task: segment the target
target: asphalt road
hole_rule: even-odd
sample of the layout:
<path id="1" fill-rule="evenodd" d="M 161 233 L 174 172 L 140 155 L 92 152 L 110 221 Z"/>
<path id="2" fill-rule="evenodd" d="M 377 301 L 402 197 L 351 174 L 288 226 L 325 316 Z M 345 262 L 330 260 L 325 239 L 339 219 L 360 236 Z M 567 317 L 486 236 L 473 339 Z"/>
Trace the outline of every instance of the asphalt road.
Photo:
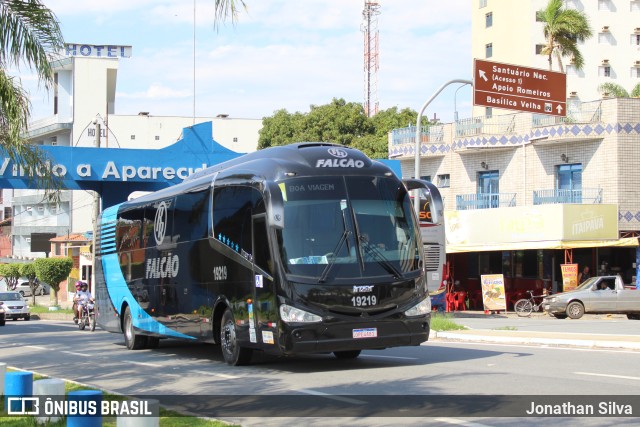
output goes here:
<path id="1" fill-rule="evenodd" d="M 327 354 L 289 358 L 277 358 L 258 354 L 250 367 L 230 367 L 223 363 L 218 346 L 189 344 L 165 339 L 156 350 L 128 351 L 121 336 L 100 331 L 80 331 L 70 322 L 46 321 L 17 321 L 0 328 L 0 360 L 8 365 L 59 378 L 71 380 L 130 395 L 175 395 L 174 402 L 197 414 L 208 414 L 206 406 L 198 406 L 214 396 L 305 396 L 328 402 L 336 402 L 357 408 L 357 417 L 322 418 L 339 414 L 320 410 L 297 412 L 289 408 L 289 415 L 305 415 L 304 424 L 312 425 L 512 425 L 513 418 L 500 418 L 500 402 L 496 403 L 495 416 L 469 418 L 465 408 L 456 406 L 475 396 L 531 395 L 531 399 L 554 394 L 560 400 L 577 395 L 595 395 L 604 397 L 640 395 L 640 374 L 637 368 L 638 352 L 432 341 L 417 347 L 397 348 L 380 351 L 366 351 L 356 360 L 338 360 Z M 412 412 L 397 412 L 398 418 L 364 418 L 362 414 L 376 413 L 376 408 L 364 396 L 383 395 L 389 398 L 380 403 L 404 408 L 403 403 L 415 396 L 443 396 L 454 405 L 420 418 L 408 417 Z M 233 412 L 214 416 L 245 425 L 281 425 L 300 424 L 301 418 L 248 418 L 263 401 L 243 406 L 246 415 Z M 638 418 L 582 418 L 578 419 L 546 419 L 545 424 L 582 425 L 637 425 Z M 541 419 L 528 418 L 517 420 L 521 425 L 537 425 Z M 587 325 L 602 320 L 593 319 L 582 322 Z M 492 322 L 501 319 L 477 319 Z"/>

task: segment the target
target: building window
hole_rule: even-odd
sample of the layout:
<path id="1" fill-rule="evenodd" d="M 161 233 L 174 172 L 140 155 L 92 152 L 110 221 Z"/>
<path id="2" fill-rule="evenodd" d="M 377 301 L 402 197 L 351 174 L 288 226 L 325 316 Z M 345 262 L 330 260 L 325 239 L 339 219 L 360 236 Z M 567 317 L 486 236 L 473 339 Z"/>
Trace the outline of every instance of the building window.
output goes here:
<path id="1" fill-rule="evenodd" d="M 489 208 L 497 208 L 500 206 L 499 193 L 499 175 L 498 171 L 494 170 L 493 171 L 479 172 L 478 177 L 478 208 L 484 209 Z"/>
<path id="2" fill-rule="evenodd" d="M 483 8 L 487 6 L 487 0 L 479 0 L 479 8 Z"/>
<path id="3" fill-rule="evenodd" d="M 234 137 L 233 140 L 234 144 L 236 142 L 238 142 L 238 138 L 236 137 Z"/>
<path id="4" fill-rule="evenodd" d="M 557 180 L 556 184 L 558 190 L 582 190 L 582 164 L 564 164 L 557 167 Z"/>
<path id="5" fill-rule="evenodd" d="M 4 218 L 11 218 L 12 216 L 12 208 L 10 207 L 5 207 L 4 210 Z"/>
<path id="6" fill-rule="evenodd" d="M 632 45 L 640 46 L 640 34 L 631 34 L 631 38 L 630 41 Z"/>
<path id="7" fill-rule="evenodd" d="M 614 9 L 614 7 L 611 1 L 612 0 L 598 0 L 598 10 L 603 11 L 613 11 Z"/>
<path id="8" fill-rule="evenodd" d="M 639 78 L 640 78 L 640 67 L 636 67 L 632 68 L 632 77 Z"/>
<path id="9" fill-rule="evenodd" d="M 631 0 L 630 7 L 630 11 L 632 12 L 636 12 L 640 11 L 640 1 L 638 0 Z"/>
<path id="10" fill-rule="evenodd" d="M 450 174 L 443 174 L 437 176 L 437 186 L 441 188 L 446 188 L 450 187 Z"/>
<path id="11" fill-rule="evenodd" d="M 160 139 L 160 137 L 156 135 L 155 138 L 156 141 L 159 141 Z"/>
<path id="12" fill-rule="evenodd" d="M 611 77 L 611 67 L 607 65 L 605 66 L 600 66 L 599 69 L 599 76 L 602 77 Z"/>
<path id="13" fill-rule="evenodd" d="M 424 176 L 420 176 L 420 179 L 423 180 L 430 182 L 431 182 L 431 177 L 430 175 L 426 175 Z"/>
<path id="14" fill-rule="evenodd" d="M 544 49 L 546 45 L 544 44 L 536 44 L 535 49 L 535 54 L 538 55 L 542 55 L 543 53 L 543 49 Z"/>
<path id="15" fill-rule="evenodd" d="M 135 135 L 131 135 L 131 140 L 135 140 Z"/>
<path id="16" fill-rule="evenodd" d="M 490 12 L 485 15 L 485 24 L 486 28 L 492 27 L 492 16 L 493 18 L 492 12 Z"/>
<path id="17" fill-rule="evenodd" d="M 485 57 L 488 58 L 492 57 L 492 43 L 490 43 L 485 45 Z"/>
<path id="18" fill-rule="evenodd" d="M 566 64 L 566 74 L 569 75 L 578 75 L 576 66 L 572 64 L 568 64 L 567 66 Z"/>
<path id="19" fill-rule="evenodd" d="M 612 45 L 614 40 L 610 32 L 603 32 L 598 34 L 598 43 L 601 44 L 607 44 Z"/>
<path id="20" fill-rule="evenodd" d="M 491 118 L 492 116 L 492 107 L 485 107 L 485 117 L 487 118 Z"/>

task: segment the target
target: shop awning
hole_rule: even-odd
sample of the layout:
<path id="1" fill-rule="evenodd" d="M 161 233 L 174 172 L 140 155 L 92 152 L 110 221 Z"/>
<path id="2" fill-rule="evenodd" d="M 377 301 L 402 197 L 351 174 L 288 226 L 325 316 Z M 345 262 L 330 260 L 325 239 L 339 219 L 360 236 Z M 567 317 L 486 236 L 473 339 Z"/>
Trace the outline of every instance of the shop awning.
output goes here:
<path id="1" fill-rule="evenodd" d="M 447 243 L 446 248 L 447 253 L 479 252 L 490 251 L 506 251 L 517 250 L 540 249 L 573 249 L 603 247 L 639 247 L 638 237 L 628 237 L 614 240 L 592 240 L 570 241 L 557 240 L 553 241 L 532 241 L 512 242 L 479 244 L 453 244 Z"/>

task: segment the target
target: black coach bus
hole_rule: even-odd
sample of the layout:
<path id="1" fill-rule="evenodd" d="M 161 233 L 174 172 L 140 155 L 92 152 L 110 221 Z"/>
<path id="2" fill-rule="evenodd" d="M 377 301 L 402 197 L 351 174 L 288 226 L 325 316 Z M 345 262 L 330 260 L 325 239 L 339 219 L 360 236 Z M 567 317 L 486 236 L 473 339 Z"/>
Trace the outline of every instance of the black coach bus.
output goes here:
<path id="1" fill-rule="evenodd" d="M 430 224 L 442 225 L 442 199 L 433 184 L 418 180 L 400 181 L 388 167 L 349 147 L 322 143 L 301 143 L 257 151 L 195 173 L 182 183 L 106 209 L 100 216 L 96 247 L 96 295 L 99 326 L 111 332 L 123 333 L 128 349 L 156 348 L 161 337 L 219 343 L 226 362 L 233 365 L 248 364 L 254 349 L 281 355 L 332 352 L 338 358 L 356 358 L 361 350 L 416 345 L 428 340 L 431 309 L 428 288 L 438 288 L 444 255 L 444 233 L 428 246 L 422 244 L 418 220 L 412 208 L 409 190 L 420 190 L 420 198 L 429 198 Z"/>

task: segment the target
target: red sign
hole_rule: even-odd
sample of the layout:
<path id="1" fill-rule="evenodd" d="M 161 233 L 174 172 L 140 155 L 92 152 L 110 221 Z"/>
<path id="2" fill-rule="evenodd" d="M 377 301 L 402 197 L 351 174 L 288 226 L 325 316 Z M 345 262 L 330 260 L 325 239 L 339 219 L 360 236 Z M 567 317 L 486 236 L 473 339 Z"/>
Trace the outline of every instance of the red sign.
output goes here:
<path id="1" fill-rule="evenodd" d="M 476 59 L 474 63 L 474 105 L 509 109 L 558 116 L 566 116 L 566 74 L 546 70 L 499 63 Z"/>

